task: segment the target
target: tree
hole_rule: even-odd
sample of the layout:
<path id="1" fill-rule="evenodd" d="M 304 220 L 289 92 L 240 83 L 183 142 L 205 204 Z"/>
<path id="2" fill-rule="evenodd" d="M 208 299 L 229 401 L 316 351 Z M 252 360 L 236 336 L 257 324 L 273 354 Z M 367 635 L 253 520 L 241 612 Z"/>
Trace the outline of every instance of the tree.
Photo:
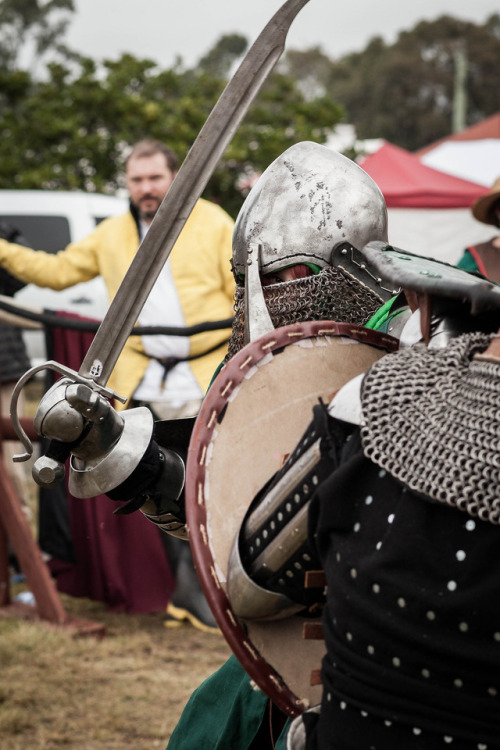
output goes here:
<path id="1" fill-rule="evenodd" d="M 497 62 L 500 57 L 500 15 L 492 15 L 483 26 L 445 16 L 431 22 L 425 21 L 417 24 L 413 30 L 401 32 L 394 44 L 388 45 L 380 38 L 373 38 L 362 52 L 348 55 L 333 63 L 327 76 L 322 71 L 322 79 L 327 91 L 345 107 L 348 121 L 355 125 L 359 138 L 382 137 L 402 147 L 413 150 L 449 134 L 451 130 L 456 52 L 459 47 L 465 50 L 468 61 L 467 94 L 467 124 L 472 124 L 497 111 L 500 104 L 500 75 Z"/>
<path id="2" fill-rule="evenodd" d="M 48 66 L 46 78 L 40 82 L 21 70 L 0 76 L 0 94 L 4 102 L 0 115 L 0 157 L 2 164 L 0 187 L 59 189 L 81 189 L 114 193 L 121 184 L 120 179 L 127 145 L 148 135 L 169 143 L 182 159 L 187 153 L 225 85 L 227 80 L 199 69 L 187 70 L 177 67 L 160 71 L 154 62 L 125 55 L 116 61 L 105 61 L 99 65 L 89 59 L 81 59 L 77 66 L 53 63 Z M 238 188 L 242 175 L 259 173 L 287 147 L 298 141 L 308 139 L 323 142 L 343 113 L 329 98 L 322 97 L 306 101 L 291 77 L 277 72 L 270 77 L 224 155 L 205 192 L 205 196 L 222 204 L 232 214 L 236 216 L 244 197 Z"/>
<path id="3" fill-rule="evenodd" d="M 315 96 L 324 96 L 330 78 L 330 74 L 332 66 L 332 60 L 322 51 L 320 47 L 316 46 L 306 50 L 287 50 L 280 65 L 280 69 L 296 80 L 300 89 L 306 98 L 311 98 Z"/>
<path id="4" fill-rule="evenodd" d="M 53 55 L 67 58 L 73 55 L 62 41 L 65 32 L 74 11 L 74 0 L 48 0 L 42 4 L 39 0 L 3 0 L 0 4 L 0 69 L 12 71 L 19 68 L 21 56 L 29 49 L 33 64 L 49 52 Z"/>
<path id="5" fill-rule="evenodd" d="M 410 30 L 401 32 L 393 45 L 386 44 L 381 37 L 373 37 L 361 52 L 347 54 L 333 62 L 317 47 L 302 51 L 289 50 L 285 55 L 283 65 L 304 93 L 323 91 L 346 109 L 346 120 L 354 125 L 359 138 L 383 137 L 402 147 L 416 149 L 451 133 L 457 53 L 462 52 L 467 60 L 466 95 L 466 125 L 470 125 L 498 111 L 500 104 L 500 75 L 497 62 L 500 56 L 500 15 L 494 14 L 482 26 L 445 16 L 431 22 L 423 21 Z"/>
<path id="6" fill-rule="evenodd" d="M 199 70 L 223 78 L 227 78 L 233 65 L 245 52 L 248 46 L 248 41 L 244 36 L 236 34 L 230 35 L 223 35 L 205 56 L 200 59 L 197 66 Z"/>

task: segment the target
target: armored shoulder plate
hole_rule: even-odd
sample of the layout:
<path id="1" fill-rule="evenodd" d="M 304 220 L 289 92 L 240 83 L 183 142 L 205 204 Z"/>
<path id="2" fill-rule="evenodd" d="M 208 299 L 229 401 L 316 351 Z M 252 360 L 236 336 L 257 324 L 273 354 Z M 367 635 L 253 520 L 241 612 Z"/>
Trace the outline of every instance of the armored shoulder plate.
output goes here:
<path id="1" fill-rule="evenodd" d="M 479 315 L 486 312 L 500 310 L 500 285 L 446 263 L 429 258 L 413 254 L 378 241 L 367 243 L 363 250 L 367 263 L 385 279 L 390 281 L 394 286 L 430 295 L 434 297 L 441 297 L 469 303 L 471 315 Z"/>

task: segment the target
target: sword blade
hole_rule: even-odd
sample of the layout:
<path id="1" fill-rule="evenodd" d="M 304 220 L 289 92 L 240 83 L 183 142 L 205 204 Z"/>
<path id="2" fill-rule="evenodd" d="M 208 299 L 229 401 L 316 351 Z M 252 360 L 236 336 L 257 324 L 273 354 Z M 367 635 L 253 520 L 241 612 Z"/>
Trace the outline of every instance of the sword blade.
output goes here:
<path id="1" fill-rule="evenodd" d="M 235 74 L 226 87 L 193 144 L 169 191 L 166 195 L 96 334 L 79 370 L 79 375 L 93 380 L 100 385 L 105 385 L 142 308 L 184 225 L 220 159 L 251 104 L 283 52 L 288 31 L 293 20 L 309 0 L 287 0 L 267 24 L 247 53 Z"/>

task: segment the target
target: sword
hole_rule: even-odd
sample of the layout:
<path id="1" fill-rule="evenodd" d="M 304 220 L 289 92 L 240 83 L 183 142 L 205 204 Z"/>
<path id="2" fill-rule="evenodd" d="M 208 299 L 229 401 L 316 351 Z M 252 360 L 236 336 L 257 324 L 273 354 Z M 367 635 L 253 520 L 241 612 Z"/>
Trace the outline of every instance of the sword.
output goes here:
<path id="1" fill-rule="evenodd" d="M 22 428 L 17 415 L 17 402 L 22 386 L 40 369 L 52 369 L 73 378 L 74 382 L 86 384 L 103 395 L 124 401 L 105 385 L 144 304 L 182 229 L 221 157 L 253 101 L 284 50 L 287 34 L 293 20 L 309 0 L 286 0 L 264 28 L 248 51 L 236 72 L 225 88 L 189 151 L 171 187 L 164 198 L 147 233 L 138 250 L 97 332 L 77 373 L 70 371 L 54 362 L 49 362 L 28 371 L 18 382 L 13 392 L 10 414 L 15 431 L 27 453 L 14 458 L 18 461 L 27 460 L 33 451 L 30 441 Z"/>
<path id="2" fill-rule="evenodd" d="M 294 17 L 310 0 L 287 0 L 266 26 L 248 52 L 234 76 L 226 87 L 192 146 L 171 188 L 166 195 L 82 363 L 78 374 L 92 379 L 99 384 L 106 383 L 137 318 L 189 215 L 252 102 L 283 52 L 287 33 Z"/>

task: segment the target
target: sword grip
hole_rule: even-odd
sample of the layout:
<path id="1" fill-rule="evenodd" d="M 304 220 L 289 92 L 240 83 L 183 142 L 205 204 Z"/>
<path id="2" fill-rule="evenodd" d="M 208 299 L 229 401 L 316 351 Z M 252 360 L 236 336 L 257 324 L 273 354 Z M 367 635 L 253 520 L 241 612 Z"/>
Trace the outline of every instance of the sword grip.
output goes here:
<path id="1" fill-rule="evenodd" d="M 32 474 L 34 481 L 40 486 L 46 488 L 54 488 L 65 478 L 65 463 L 71 452 L 71 445 L 55 440 L 50 440 L 48 447 L 44 455 L 39 458 L 33 465 Z"/>

